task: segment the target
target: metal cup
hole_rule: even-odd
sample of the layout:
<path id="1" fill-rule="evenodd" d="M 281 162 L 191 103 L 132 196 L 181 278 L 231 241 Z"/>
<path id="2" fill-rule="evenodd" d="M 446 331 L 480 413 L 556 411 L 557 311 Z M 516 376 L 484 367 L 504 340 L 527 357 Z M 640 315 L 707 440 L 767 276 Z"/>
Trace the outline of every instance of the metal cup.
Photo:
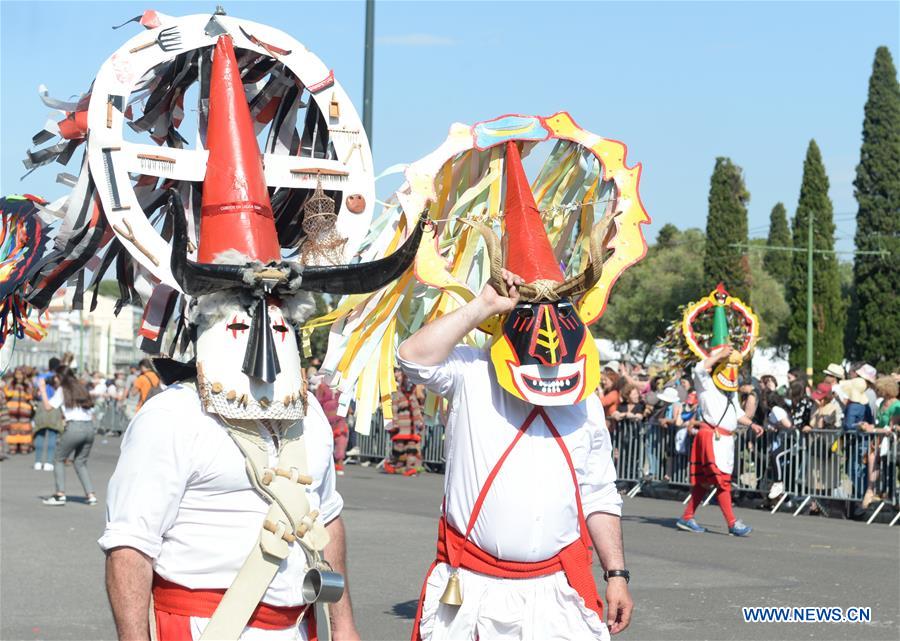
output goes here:
<path id="1" fill-rule="evenodd" d="M 330 571 L 313 568 L 308 571 L 304 577 L 302 584 L 302 595 L 306 603 L 324 602 L 329 603 L 337 602 L 342 597 L 345 587 L 345 582 L 342 574 Z"/>

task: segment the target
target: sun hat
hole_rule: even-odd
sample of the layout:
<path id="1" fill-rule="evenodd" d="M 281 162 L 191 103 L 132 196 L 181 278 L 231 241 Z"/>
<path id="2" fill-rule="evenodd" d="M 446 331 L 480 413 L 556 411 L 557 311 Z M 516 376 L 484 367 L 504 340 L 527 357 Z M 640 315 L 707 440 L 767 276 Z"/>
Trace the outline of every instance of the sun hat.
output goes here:
<path id="1" fill-rule="evenodd" d="M 877 371 L 872 365 L 868 364 L 864 364 L 858 368 L 857 372 L 857 376 L 870 383 L 874 385 L 877 379 Z"/>
<path id="2" fill-rule="evenodd" d="M 834 363 L 830 363 L 822 372 L 827 375 L 833 376 L 839 380 L 843 380 L 847 377 L 844 369 L 841 365 Z"/>
<path id="3" fill-rule="evenodd" d="M 674 403 L 678 401 L 679 397 L 677 391 L 674 387 L 667 387 L 657 394 L 657 400 L 667 403 Z"/>

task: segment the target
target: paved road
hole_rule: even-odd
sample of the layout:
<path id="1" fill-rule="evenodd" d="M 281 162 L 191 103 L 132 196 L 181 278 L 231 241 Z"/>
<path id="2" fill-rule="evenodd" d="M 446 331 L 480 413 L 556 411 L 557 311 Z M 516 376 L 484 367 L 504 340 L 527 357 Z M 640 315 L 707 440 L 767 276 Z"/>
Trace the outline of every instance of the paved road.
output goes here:
<path id="1" fill-rule="evenodd" d="M 639 497 L 627 500 L 624 527 L 629 566 L 633 574 L 632 588 L 637 607 L 633 625 L 620 639 L 698 640 L 703 639 L 900 639 L 900 528 L 810 517 L 797 517 L 738 509 L 738 516 L 757 528 L 749 540 L 727 537 L 717 508 L 704 508 L 699 518 L 712 532 L 696 536 L 671 529 L 679 504 Z M 38 500 L 52 491 L 51 473 L 32 471 L 30 458 L 21 456 L 0 463 L 0 639 L 111 639 L 114 631 L 103 588 L 103 556 L 96 544 L 104 519 L 103 506 L 91 507 L 72 499 L 66 507 L 44 507 Z M 413 479 L 380 476 L 373 468 L 350 467 L 338 486 L 346 500 L 344 516 L 348 528 L 351 584 L 357 620 L 364 639 L 406 639 L 424 571 L 432 558 L 442 476 L 431 475 Z M 744 624 L 740 608 L 749 605 L 872 607 L 872 624 Z M 117 456 L 118 440 L 102 443 L 98 437 L 90 464 L 101 500 Z M 67 470 L 70 493 L 76 495 L 81 490 L 71 468 Z"/>

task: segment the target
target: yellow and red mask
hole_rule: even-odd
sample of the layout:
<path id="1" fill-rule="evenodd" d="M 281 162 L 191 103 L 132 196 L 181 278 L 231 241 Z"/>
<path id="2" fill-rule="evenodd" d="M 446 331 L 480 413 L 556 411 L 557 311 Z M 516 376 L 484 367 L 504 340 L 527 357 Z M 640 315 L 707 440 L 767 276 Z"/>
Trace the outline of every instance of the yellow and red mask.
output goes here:
<path id="1" fill-rule="evenodd" d="M 490 350 L 491 360 L 500 386 L 513 395 L 533 404 L 546 406 L 575 404 L 583 400 L 598 387 L 600 379 L 599 355 L 594 340 L 571 301 L 564 299 L 554 303 L 521 303 L 503 320 L 501 332 L 495 337 Z"/>
<path id="2" fill-rule="evenodd" d="M 736 392 L 739 385 L 739 371 L 744 359 L 749 356 L 755 345 L 759 331 L 759 322 L 757 317 L 749 306 L 727 292 L 723 284 L 719 283 L 716 289 L 707 296 L 687 307 L 682 322 L 682 332 L 691 351 L 700 358 L 705 359 L 723 345 L 731 344 L 736 348 L 729 357 L 718 364 L 712 374 L 713 383 L 720 389 L 726 392 Z M 711 323 L 711 328 L 704 330 L 699 329 L 707 323 Z M 729 314 L 733 318 L 729 327 Z"/>
<path id="3" fill-rule="evenodd" d="M 599 355 L 593 339 L 573 302 L 576 296 L 591 288 L 600 272 L 591 262 L 579 276 L 566 279 L 552 249 L 522 166 L 518 148 L 514 142 L 508 142 L 506 157 L 506 205 L 504 218 L 507 246 L 510 250 L 506 261 L 507 269 L 526 281 L 519 287 L 520 301 L 513 310 L 502 318 L 495 331 L 490 351 L 491 360 L 499 385 L 510 394 L 535 405 L 570 405 L 582 401 L 600 385 Z M 499 239 L 483 226 L 476 225 L 485 237 L 491 259 L 491 284 L 502 294 L 507 293 L 499 271 Z M 592 257 L 602 253 L 592 248 Z"/>

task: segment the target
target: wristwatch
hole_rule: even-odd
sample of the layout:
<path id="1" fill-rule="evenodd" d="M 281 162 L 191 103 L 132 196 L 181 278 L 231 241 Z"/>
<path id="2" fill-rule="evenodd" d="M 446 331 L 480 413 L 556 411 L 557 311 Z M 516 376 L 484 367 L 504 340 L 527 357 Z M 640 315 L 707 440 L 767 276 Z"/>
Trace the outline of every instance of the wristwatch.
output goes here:
<path id="1" fill-rule="evenodd" d="M 604 580 L 608 582 L 610 578 L 619 577 L 624 578 L 627 585 L 630 581 L 630 571 L 623 569 L 621 570 L 610 570 L 604 571 L 603 576 Z"/>

